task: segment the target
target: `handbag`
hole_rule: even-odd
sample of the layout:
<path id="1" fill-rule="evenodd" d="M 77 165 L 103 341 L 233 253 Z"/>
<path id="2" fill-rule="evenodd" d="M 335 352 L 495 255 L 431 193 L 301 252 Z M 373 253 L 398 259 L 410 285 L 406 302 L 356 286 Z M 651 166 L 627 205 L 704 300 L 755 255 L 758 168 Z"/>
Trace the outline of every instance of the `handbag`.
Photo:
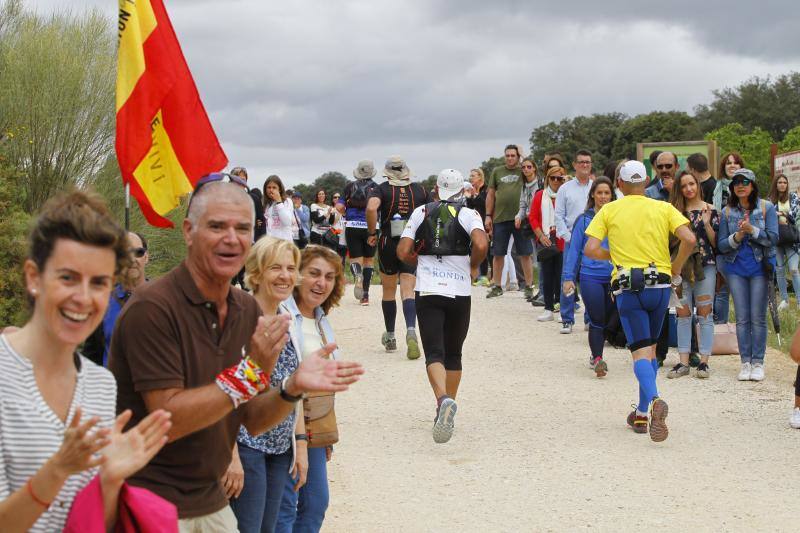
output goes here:
<path id="1" fill-rule="evenodd" d="M 714 324 L 714 331 L 713 342 L 711 351 L 712 355 L 739 355 L 738 342 L 735 329 L 735 324 L 732 323 Z M 700 333 L 699 329 L 699 325 L 696 325 L 696 332 L 699 338 Z"/>
<path id="2" fill-rule="evenodd" d="M 325 246 L 337 251 L 339 244 L 339 237 L 337 233 L 330 227 L 322 236 L 322 242 Z"/>
<path id="3" fill-rule="evenodd" d="M 304 417 L 307 439 L 309 448 L 323 448 L 337 443 L 339 439 L 338 429 L 335 412 L 335 393 L 329 392 L 311 392 L 303 401 Z M 324 344 L 328 344 L 323 329 L 319 326 L 319 331 Z"/>
<path id="4" fill-rule="evenodd" d="M 529 219 L 525 216 L 521 221 L 519 229 L 523 238 L 527 239 L 531 239 L 535 238 L 535 234 L 531 226 Z"/>
<path id="5" fill-rule="evenodd" d="M 800 242 L 800 232 L 793 223 L 786 224 L 778 224 L 778 241 L 777 245 L 783 247 L 788 247 Z"/>
<path id="6" fill-rule="evenodd" d="M 305 248 L 308 244 L 308 237 L 305 233 L 297 215 L 296 211 L 293 211 L 295 220 L 298 226 L 298 238 L 295 243 L 297 247 L 301 249 Z"/>
<path id="7" fill-rule="evenodd" d="M 537 261 L 546 261 L 556 256 L 561 253 L 553 239 L 550 246 L 543 246 L 537 239 L 536 244 L 536 257 Z"/>

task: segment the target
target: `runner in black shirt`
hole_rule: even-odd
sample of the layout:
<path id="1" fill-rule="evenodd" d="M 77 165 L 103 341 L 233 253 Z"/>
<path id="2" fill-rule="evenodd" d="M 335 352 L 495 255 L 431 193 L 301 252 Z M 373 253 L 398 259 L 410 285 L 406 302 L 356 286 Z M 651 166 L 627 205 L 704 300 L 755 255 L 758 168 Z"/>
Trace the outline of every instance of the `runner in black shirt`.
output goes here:
<path id="1" fill-rule="evenodd" d="M 386 163 L 383 175 L 388 180 L 371 190 L 367 206 L 368 242 L 370 246 L 378 246 L 379 267 L 383 289 L 382 308 L 386 330 L 382 336 L 381 342 L 389 353 L 397 350 L 397 342 L 395 337 L 396 303 L 396 294 L 399 275 L 401 296 L 407 331 L 406 338 L 408 359 L 416 359 L 421 355 L 416 334 L 416 313 L 414 295 L 415 279 L 415 268 L 400 261 L 397 256 L 396 248 L 403 230 L 413 210 L 429 201 L 428 195 L 421 183 L 411 183 L 411 173 L 403 160 L 397 156 L 392 156 Z"/>

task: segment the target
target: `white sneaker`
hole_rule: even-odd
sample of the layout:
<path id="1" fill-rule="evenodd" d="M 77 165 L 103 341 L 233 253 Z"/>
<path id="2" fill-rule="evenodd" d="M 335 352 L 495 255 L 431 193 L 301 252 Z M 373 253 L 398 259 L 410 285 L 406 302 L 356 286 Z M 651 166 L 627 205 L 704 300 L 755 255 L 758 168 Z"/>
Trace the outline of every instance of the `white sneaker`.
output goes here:
<path id="1" fill-rule="evenodd" d="M 560 333 L 563 334 L 570 334 L 572 331 L 573 325 L 569 323 L 562 323 L 562 328 L 561 326 Z"/>
<path id="2" fill-rule="evenodd" d="M 546 311 L 540 315 L 537 319 L 537 321 L 542 322 L 554 321 L 554 316 L 552 311 Z"/>
<path id="3" fill-rule="evenodd" d="M 519 291 L 519 287 L 518 283 L 514 282 L 512 282 L 508 284 L 506 290 L 510 292 L 517 291 Z"/>
<path id="4" fill-rule="evenodd" d="M 790 418 L 790 425 L 791 427 L 796 429 L 800 429 L 800 407 L 795 407 L 792 414 Z"/>
<path id="5" fill-rule="evenodd" d="M 782 300 L 776 309 L 780 312 L 785 310 L 789 308 L 789 302 L 785 300 Z"/>
<path id="6" fill-rule="evenodd" d="M 762 363 L 753 363 L 750 376 L 750 380 L 755 381 L 761 381 L 765 378 L 765 374 L 764 367 Z"/>
<path id="7" fill-rule="evenodd" d="M 737 379 L 740 381 L 749 381 L 751 378 L 752 369 L 750 363 L 742 363 L 740 372 Z"/>

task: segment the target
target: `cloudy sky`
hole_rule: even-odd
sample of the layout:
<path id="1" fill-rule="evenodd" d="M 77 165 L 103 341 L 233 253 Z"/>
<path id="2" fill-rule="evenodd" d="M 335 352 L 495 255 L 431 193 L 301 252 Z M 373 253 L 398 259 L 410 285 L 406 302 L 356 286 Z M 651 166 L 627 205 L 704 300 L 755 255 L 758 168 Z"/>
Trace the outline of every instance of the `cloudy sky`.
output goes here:
<path id="1" fill-rule="evenodd" d="M 244 164 L 258 181 L 275 172 L 289 183 L 310 182 L 325 171 L 338 170 L 349 176 L 359 159 L 373 159 L 379 168 L 392 153 L 404 156 L 413 172 L 421 179 L 448 166 L 466 171 L 513 142 L 527 148 L 533 127 L 573 115 L 620 111 L 631 115 L 656 110 L 685 110 L 712 99 L 712 89 L 734 86 L 748 78 L 800 70 L 800 14 L 796 0 L 728 1 L 640 1 L 388 0 L 267 1 L 261 0 L 164 0 L 205 105 L 232 166 Z M 97 7 L 115 27 L 117 4 L 114 0 L 25 0 L 28 6 L 44 14 L 67 5 L 75 12 Z"/>

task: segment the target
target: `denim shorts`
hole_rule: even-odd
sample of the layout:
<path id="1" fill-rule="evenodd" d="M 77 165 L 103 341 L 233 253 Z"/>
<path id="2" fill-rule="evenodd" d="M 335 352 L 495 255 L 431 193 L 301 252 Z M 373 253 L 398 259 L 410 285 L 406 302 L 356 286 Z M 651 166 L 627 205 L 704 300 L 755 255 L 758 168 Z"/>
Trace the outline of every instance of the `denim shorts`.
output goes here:
<path id="1" fill-rule="evenodd" d="M 503 256 L 507 255 L 510 238 L 513 234 L 514 240 L 514 247 L 518 256 L 530 256 L 533 252 L 533 247 L 532 240 L 524 237 L 520 229 L 515 228 L 514 220 L 494 223 L 492 234 L 492 256 Z"/>

